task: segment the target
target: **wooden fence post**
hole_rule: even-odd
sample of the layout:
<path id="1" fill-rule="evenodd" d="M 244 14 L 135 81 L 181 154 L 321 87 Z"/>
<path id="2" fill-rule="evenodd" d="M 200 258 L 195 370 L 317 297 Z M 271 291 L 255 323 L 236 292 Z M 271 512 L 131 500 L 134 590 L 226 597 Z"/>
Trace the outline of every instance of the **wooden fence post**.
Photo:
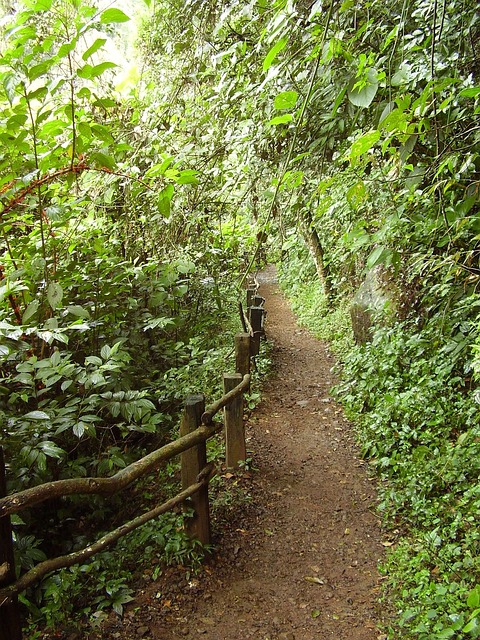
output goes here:
<path id="1" fill-rule="evenodd" d="M 262 327 L 264 310 L 262 307 L 250 307 L 250 321 L 253 332 L 253 336 L 251 342 L 251 355 L 254 356 L 259 354 L 260 346 L 260 337 L 263 333 L 263 325 Z"/>
<path id="2" fill-rule="evenodd" d="M 253 304 L 253 299 L 256 294 L 257 288 L 254 286 L 249 286 L 246 290 L 247 309 L 249 309 Z"/>
<path id="3" fill-rule="evenodd" d="M 236 363 L 235 371 L 243 376 L 244 376 L 250 373 L 250 369 L 251 345 L 250 347 L 251 337 L 249 333 L 237 333 L 235 336 L 235 365 Z"/>
<path id="4" fill-rule="evenodd" d="M 15 582 L 15 571 L 13 547 L 11 523 L 9 514 L 0 518 L 0 587 L 5 587 Z M 22 634 L 20 614 L 17 596 L 14 596 L 9 603 L 3 604 L 0 601 L 0 640 L 22 640 Z M 6 496 L 6 479 L 3 447 L 0 446 L 0 497 Z"/>
<path id="5" fill-rule="evenodd" d="M 208 495 L 208 483 L 191 498 L 195 514 L 188 524 L 188 535 L 197 539 L 204 545 L 210 544 L 210 519 Z M 181 473 L 182 489 L 186 489 L 197 481 L 197 477 L 207 464 L 206 445 L 204 441 L 181 454 Z M 205 400 L 203 394 L 187 396 L 180 426 L 180 436 L 186 435 L 201 426 L 201 417 L 205 409 Z"/>
<path id="6" fill-rule="evenodd" d="M 246 448 L 245 435 L 243 421 L 243 394 L 240 394 L 224 408 L 225 433 L 226 445 L 226 464 L 227 468 L 239 468 L 239 461 L 246 461 Z M 223 378 L 224 386 L 224 392 L 227 393 L 236 387 L 242 381 L 243 377 L 241 373 L 236 373 L 232 374 L 224 374 Z"/>

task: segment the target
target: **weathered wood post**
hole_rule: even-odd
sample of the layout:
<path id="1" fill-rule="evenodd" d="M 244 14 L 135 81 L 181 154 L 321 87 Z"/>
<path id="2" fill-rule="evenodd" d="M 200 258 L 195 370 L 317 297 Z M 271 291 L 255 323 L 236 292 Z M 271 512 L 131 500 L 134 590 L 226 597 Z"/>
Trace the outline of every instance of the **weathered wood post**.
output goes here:
<path id="1" fill-rule="evenodd" d="M 243 419 L 243 394 L 240 394 L 224 408 L 224 416 L 226 447 L 226 464 L 227 468 L 239 468 L 239 461 L 246 461 L 246 446 Z M 224 393 L 227 393 L 235 388 L 242 381 L 243 377 L 241 373 L 236 373 L 232 374 L 224 374 L 223 378 L 224 388 Z"/>
<path id="2" fill-rule="evenodd" d="M 235 336 L 235 370 L 242 375 L 242 377 L 250 373 L 250 368 L 251 346 L 250 347 L 251 337 L 249 333 L 237 333 Z"/>
<path id="3" fill-rule="evenodd" d="M 210 519 L 208 495 L 208 482 L 204 487 L 192 496 L 191 500 L 194 511 L 194 517 L 188 522 L 188 535 L 197 539 L 204 545 L 210 544 Z M 189 449 L 181 454 L 181 473 L 182 489 L 186 489 L 197 481 L 197 477 L 207 464 L 206 442 L 204 441 Z M 205 409 L 205 400 L 203 394 L 197 395 L 191 395 L 186 398 L 184 410 L 180 425 L 180 436 L 186 435 L 201 426 L 201 417 Z"/>
<path id="4" fill-rule="evenodd" d="M 253 307 L 253 298 L 255 297 L 257 289 L 255 285 L 249 285 L 246 290 L 247 309 L 249 309 L 252 305 Z"/>
<path id="5" fill-rule="evenodd" d="M 266 299 L 261 296 L 255 295 L 253 298 L 253 302 L 252 306 L 254 306 L 263 307 L 265 300 Z"/>
<path id="6" fill-rule="evenodd" d="M 5 587 L 11 584 L 15 581 L 15 571 L 12 532 L 10 517 L 11 516 L 7 515 L 0 518 L 0 587 Z M 18 600 L 15 595 L 8 603 L 2 604 L 0 601 L 0 640 L 21 640 L 22 636 L 21 621 Z M 6 496 L 6 478 L 3 447 L 0 446 L 0 497 Z"/>
<path id="7" fill-rule="evenodd" d="M 263 333 L 263 319 L 264 309 L 261 307 L 250 307 L 250 321 L 253 332 L 251 343 L 251 355 L 254 356 L 259 354 L 260 346 L 260 338 Z"/>

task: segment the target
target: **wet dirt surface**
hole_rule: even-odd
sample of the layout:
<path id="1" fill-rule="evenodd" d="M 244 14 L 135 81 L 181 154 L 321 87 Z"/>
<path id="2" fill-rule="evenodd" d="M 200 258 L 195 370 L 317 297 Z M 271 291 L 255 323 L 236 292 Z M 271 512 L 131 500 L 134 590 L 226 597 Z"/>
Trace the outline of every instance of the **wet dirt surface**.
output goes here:
<path id="1" fill-rule="evenodd" d="M 272 344 L 273 374 L 263 389 L 261 403 L 250 416 L 247 428 L 247 446 L 256 470 L 237 474 L 224 473 L 223 479 L 250 495 L 250 500 L 239 506 L 228 520 L 217 523 L 214 542 L 217 548 L 198 576 L 190 576 L 184 570 L 168 569 L 154 582 L 147 575 L 122 621 L 112 614 L 99 633 L 88 637 L 125 640 L 149 639 L 206 638 L 213 640 L 376 640 L 382 636 L 377 626 L 380 618 L 378 561 L 382 554 L 380 525 L 375 513 L 375 490 L 358 455 L 349 424 L 329 392 L 335 381 L 331 371 L 335 361 L 323 344 L 298 325 L 275 281 L 274 271 L 259 274 L 260 294 L 265 298 L 267 339 Z"/>

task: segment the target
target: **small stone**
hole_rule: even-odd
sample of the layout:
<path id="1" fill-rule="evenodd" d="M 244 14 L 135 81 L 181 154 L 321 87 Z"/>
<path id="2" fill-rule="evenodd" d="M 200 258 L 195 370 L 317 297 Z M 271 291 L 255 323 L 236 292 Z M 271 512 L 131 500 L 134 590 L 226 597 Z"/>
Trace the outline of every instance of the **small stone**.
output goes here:
<path id="1" fill-rule="evenodd" d="M 143 637 L 149 632 L 149 628 L 145 626 L 141 626 L 137 628 L 137 634 L 139 637 Z"/>

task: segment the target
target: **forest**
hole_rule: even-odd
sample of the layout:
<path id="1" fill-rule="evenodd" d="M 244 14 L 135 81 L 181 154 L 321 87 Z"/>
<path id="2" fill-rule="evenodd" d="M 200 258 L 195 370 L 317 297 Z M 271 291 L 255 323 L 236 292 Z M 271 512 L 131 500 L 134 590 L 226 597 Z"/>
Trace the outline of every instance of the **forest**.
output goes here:
<path id="1" fill-rule="evenodd" d="M 335 350 L 340 380 L 334 391 L 354 425 L 358 444 L 379 487 L 378 513 L 392 541 L 380 570 L 384 576 L 381 600 L 389 612 L 383 637 L 425 640 L 480 638 L 480 207 L 480 16 L 476 0 L 244 0 L 151 0 L 110 3 L 95 0 L 0 0 L 0 437 L 7 465 L 8 494 L 58 479 L 110 475 L 174 437 L 183 398 L 201 388 L 214 391 L 217 372 L 231 356 L 230 335 L 239 330 L 238 301 L 249 274 L 272 262 L 300 320 Z M 120 616 L 131 595 L 128 565 L 145 550 L 145 558 L 199 565 L 203 550 L 183 536 L 179 514 L 165 516 L 160 527 L 145 527 L 82 566 L 53 573 L 21 595 L 27 637 L 34 639 L 72 619 L 92 620 L 113 607 Z M 105 531 L 110 515 L 100 502 L 87 519 L 83 497 L 12 516 L 17 569 L 24 573 L 55 550 L 65 552 L 83 545 L 92 526 Z M 161 472 L 168 493 L 176 468 L 168 464 Z M 260 392 L 255 386 L 248 401 L 253 408 Z"/>

